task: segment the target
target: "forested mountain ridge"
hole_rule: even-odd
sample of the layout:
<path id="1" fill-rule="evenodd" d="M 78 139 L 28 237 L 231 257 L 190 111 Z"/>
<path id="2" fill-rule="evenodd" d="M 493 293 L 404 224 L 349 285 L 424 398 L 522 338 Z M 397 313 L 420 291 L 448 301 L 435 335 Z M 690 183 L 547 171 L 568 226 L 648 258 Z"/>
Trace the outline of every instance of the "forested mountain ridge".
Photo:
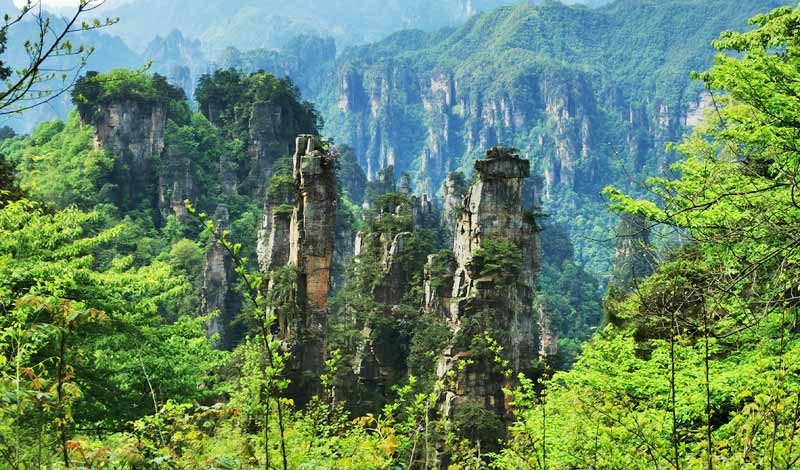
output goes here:
<path id="1" fill-rule="evenodd" d="M 363 167 L 372 175 L 387 164 L 415 175 L 416 191 L 437 194 L 447 173 L 460 169 L 468 171 L 473 160 L 487 147 L 500 142 L 518 147 L 533 160 L 534 175 L 543 178 L 542 191 L 546 211 L 568 226 L 583 261 L 598 273 L 607 272 L 610 259 L 586 239 L 602 240 L 612 227 L 598 194 L 603 185 L 614 183 L 633 188 L 639 178 L 663 174 L 675 156 L 666 150 L 667 143 L 677 141 L 697 121 L 698 109 L 707 104 L 699 84 L 690 81 L 690 71 L 706 68 L 715 54 L 709 43 L 724 29 L 746 27 L 749 16 L 780 3 L 769 1 L 680 1 L 646 2 L 620 0 L 597 10 L 564 6 L 556 2 L 510 6 L 476 16 L 461 27 L 430 33 L 411 31 L 398 33 L 381 42 L 345 50 L 337 61 L 331 85 L 314 98 L 325 119 L 327 131 L 338 141 L 352 145 Z"/>

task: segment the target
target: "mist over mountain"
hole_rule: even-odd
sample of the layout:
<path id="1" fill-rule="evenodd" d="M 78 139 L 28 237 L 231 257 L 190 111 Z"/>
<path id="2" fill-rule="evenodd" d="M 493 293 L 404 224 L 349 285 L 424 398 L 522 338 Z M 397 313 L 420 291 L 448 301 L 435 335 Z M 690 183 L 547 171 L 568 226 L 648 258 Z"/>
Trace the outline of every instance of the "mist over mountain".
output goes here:
<path id="1" fill-rule="evenodd" d="M 274 0 L 212 0 L 200 2 L 196 0 L 135 0 L 103 13 L 122 18 L 115 32 L 125 39 L 133 49 L 141 51 L 154 36 L 168 34 L 174 29 L 180 30 L 184 35 L 201 40 L 210 55 L 230 46 L 241 49 L 276 48 L 283 46 L 288 39 L 299 33 L 333 37 L 339 47 L 379 40 L 391 33 L 404 29 L 430 30 L 459 24 L 478 12 L 518 2 L 514 0 L 301 0 L 289 2 Z"/>
<path id="2" fill-rule="evenodd" d="M 112 27 L 75 33 L 71 39 L 76 49 L 81 46 L 94 49 L 83 70 L 107 71 L 116 68 L 143 68 L 147 60 L 133 52 L 121 38 L 112 34 Z M 41 122 L 57 118 L 64 118 L 73 106 L 67 92 L 44 105 L 30 110 L 22 114 L 13 114 L 0 117 L 0 125 L 8 125 L 20 132 L 29 133 Z M 13 27 L 13 33 L 9 37 L 3 60 L 14 70 L 27 66 L 29 58 L 24 46 L 25 40 L 35 42 L 39 33 L 38 27 L 30 18 L 26 19 Z M 60 57 L 53 61 L 53 70 L 63 70 L 70 78 L 81 64 L 75 57 Z M 54 23 L 62 21 L 62 17 L 46 13 Z M 60 88 L 60 77 L 56 77 L 52 86 L 56 89 Z M 14 4 L 9 1 L 4 8 Z"/>
<path id="3" fill-rule="evenodd" d="M 254 54 L 264 57 L 277 54 L 300 35 L 333 38 L 339 52 L 349 45 L 375 41 L 402 29 L 432 30 L 445 26 L 459 25 L 478 12 L 517 2 L 513 0 L 456 0 L 414 1 L 306 0 L 298 2 L 235 0 L 200 1 L 196 0 L 109 0 L 92 14 L 99 18 L 120 18 L 118 23 L 95 34 L 85 35 L 97 49 L 90 60 L 87 69 L 104 72 L 117 67 L 139 67 L 152 61 L 153 71 L 166 76 L 191 94 L 200 75 L 218 64 L 234 65 L 232 56 L 245 52 L 251 67 L 292 75 L 297 66 L 290 66 L 285 59 L 257 59 Z M 7 123 L 21 131 L 30 131 L 36 123 L 55 117 L 65 117 L 70 104 L 61 100 L 47 108 L 8 119 Z M 44 3 L 54 15 L 70 15 L 75 9 L 65 6 L 54 6 Z M 17 11 L 12 0 L 3 0 L 0 11 Z M 297 54 L 289 51 L 290 61 L 297 58 Z M 306 79 L 295 77 L 301 82 L 304 88 Z M 13 64 L 16 58 L 10 56 L 9 61 Z"/>

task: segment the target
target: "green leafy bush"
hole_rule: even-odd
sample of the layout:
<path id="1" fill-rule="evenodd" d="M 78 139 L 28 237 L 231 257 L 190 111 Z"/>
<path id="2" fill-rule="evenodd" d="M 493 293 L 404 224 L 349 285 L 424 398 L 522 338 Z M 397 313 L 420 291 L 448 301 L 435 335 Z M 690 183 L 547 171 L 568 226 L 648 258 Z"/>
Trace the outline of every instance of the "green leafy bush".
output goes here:
<path id="1" fill-rule="evenodd" d="M 521 272 L 523 266 L 522 253 L 520 249 L 515 243 L 505 240 L 498 240 L 488 239 L 482 241 L 481 245 L 473 251 L 471 259 L 467 266 L 471 271 L 475 273 L 475 278 L 480 278 L 484 277 L 497 279 L 505 282 L 515 279 Z"/>

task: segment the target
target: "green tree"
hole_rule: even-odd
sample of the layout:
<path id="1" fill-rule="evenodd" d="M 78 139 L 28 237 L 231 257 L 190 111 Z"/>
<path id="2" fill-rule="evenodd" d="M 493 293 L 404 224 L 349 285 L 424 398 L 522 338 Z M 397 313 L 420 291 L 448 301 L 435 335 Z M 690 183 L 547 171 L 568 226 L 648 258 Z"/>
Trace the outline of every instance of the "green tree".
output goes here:
<path id="1" fill-rule="evenodd" d="M 118 429 L 126 422 L 157 411 L 168 399 L 199 400 L 215 395 L 208 372 L 219 364 L 224 355 L 212 351 L 202 328 L 202 319 L 183 319 L 172 325 L 162 321 L 163 308 L 172 300 L 185 294 L 189 287 L 185 278 L 175 274 L 168 264 L 157 262 L 137 268 L 130 255 L 105 261 L 95 257 L 105 245 L 113 244 L 124 232 L 124 226 L 109 224 L 100 212 L 85 212 L 72 208 L 49 214 L 37 203 L 24 200 L 8 203 L 0 212 L 0 306 L 4 313 L 0 318 L 0 400 L 0 455 L 12 469 L 45 464 L 49 455 L 58 452 L 68 468 L 73 438 L 87 428 Z"/>
<path id="2" fill-rule="evenodd" d="M 640 282 L 631 294 L 610 299 L 613 322 L 588 345 L 572 371 L 555 375 L 542 396 L 534 383 L 516 394 L 521 418 L 512 431 L 515 437 L 498 462 L 499 468 L 703 468 L 707 469 L 790 468 L 800 459 L 800 416 L 797 412 L 800 387 L 796 367 L 800 343 L 796 328 L 800 209 L 796 202 L 800 111 L 798 42 L 799 9 L 781 8 L 753 19 L 755 30 L 745 33 L 725 33 L 714 45 L 725 53 L 708 72 L 699 75 L 714 98 L 714 105 L 703 123 L 677 148 L 686 158 L 674 166 L 679 179 L 651 179 L 649 188 L 659 201 L 637 200 L 609 187 L 606 191 L 615 209 L 664 225 L 684 241 L 650 277 Z"/>

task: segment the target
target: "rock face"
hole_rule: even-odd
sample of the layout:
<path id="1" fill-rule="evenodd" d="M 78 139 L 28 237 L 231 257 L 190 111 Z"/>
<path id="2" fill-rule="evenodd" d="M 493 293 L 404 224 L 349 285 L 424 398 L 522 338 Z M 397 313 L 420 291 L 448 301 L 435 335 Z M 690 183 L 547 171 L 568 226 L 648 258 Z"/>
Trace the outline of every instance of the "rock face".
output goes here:
<path id="1" fill-rule="evenodd" d="M 210 322 L 207 328 L 208 335 L 220 334 L 217 346 L 224 349 L 230 349 L 241 336 L 240 329 L 232 327 L 234 317 L 241 309 L 241 297 L 232 289 L 235 282 L 235 275 L 233 262 L 228 252 L 213 239 L 209 244 L 204 272 L 202 294 L 202 309 L 203 315 L 219 311 L 219 315 Z M 219 205 L 216 210 L 213 219 L 218 233 L 228 229 L 229 221 L 229 213 L 225 206 Z"/>
<path id="2" fill-rule="evenodd" d="M 294 170 L 298 196 L 291 222 L 290 233 L 290 249 L 289 262 L 299 268 L 301 296 L 306 298 L 308 308 L 313 312 L 323 312 L 327 310 L 328 297 L 330 286 L 332 261 L 334 248 L 335 218 L 337 202 L 337 186 L 335 172 L 335 161 L 332 155 L 323 152 L 319 141 L 315 136 L 304 135 L 297 138 L 297 149 L 294 156 Z"/>
<path id="3" fill-rule="evenodd" d="M 370 208 L 371 204 L 375 203 L 380 196 L 390 193 L 397 192 L 397 184 L 395 179 L 394 168 L 393 164 L 388 166 L 378 171 L 369 182 L 366 189 L 363 204 L 363 208 Z M 409 194 L 411 190 L 407 188 Z"/>
<path id="4" fill-rule="evenodd" d="M 357 233 L 357 220 L 346 203 L 361 207 L 368 182 L 366 176 L 356 161 L 355 156 L 351 149 L 347 147 L 338 147 L 337 182 L 340 188 L 337 209 L 336 233 L 332 280 L 332 290 L 337 293 L 343 284 L 346 266 L 355 254 L 355 240 Z M 347 202 L 342 199 L 346 198 Z"/>
<path id="5" fill-rule="evenodd" d="M 463 173 L 457 172 L 449 174 L 442 188 L 442 221 L 447 237 L 448 245 L 454 242 L 456 225 L 464 206 L 464 197 L 468 189 Z"/>
<path id="6" fill-rule="evenodd" d="M 290 266 L 296 275 L 292 287 L 292 305 L 275 306 L 279 332 L 285 346 L 292 356 L 287 367 L 291 383 L 288 394 L 302 405 L 320 391 L 319 377 L 323 370 L 325 354 L 325 332 L 328 309 L 328 296 L 330 291 L 336 222 L 337 192 L 334 155 L 324 152 L 318 137 L 310 135 L 300 135 L 296 140 L 296 150 L 293 158 L 294 198 L 293 206 L 288 206 L 286 202 L 270 209 L 272 216 L 262 229 L 270 234 L 267 242 L 263 244 L 260 257 L 261 268 L 273 272 L 282 266 Z M 276 287 L 274 278 L 269 285 L 269 291 Z M 291 207 L 291 216 L 286 225 L 289 207 Z"/>
<path id="7" fill-rule="evenodd" d="M 184 201 L 188 199 L 195 200 L 201 190 L 195 180 L 196 169 L 192 160 L 193 155 L 185 154 L 169 145 L 165 137 L 167 114 L 162 104 L 126 99 L 98 107 L 97 111 L 90 118 L 95 128 L 95 147 L 105 149 L 116 156 L 112 179 L 119 189 L 115 193 L 115 202 L 122 208 L 139 208 L 148 207 L 156 211 L 162 222 L 169 216 L 174 216 L 181 222 L 185 222 L 188 216 Z"/>
<path id="8" fill-rule="evenodd" d="M 399 171 L 416 170 L 417 188 L 426 193 L 439 186 L 448 174 L 485 149 L 504 141 L 515 144 L 526 154 L 537 155 L 534 171 L 545 177 L 545 199 L 553 198 L 563 188 L 590 195 L 624 171 L 662 168 L 675 156 L 663 144 L 680 139 L 686 128 L 699 122 L 698 110 L 708 105 L 708 98 L 689 80 L 688 70 L 698 68 L 696 61 L 710 65 L 713 55 L 706 45 L 718 37 L 721 25 L 734 26 L 765 7 L 751 1 L 731 8 L 691 5 L 677 7 L 664 5 L 622 4 L 603 10 L 578 9 L 553 2 L 525 2 L 482 15 L 453 30 L 392 36 L 378 43 L 341 53 L 332 79 L 315 102 L 325 103 L 324 118 L 335 140 L 351 143 L 371 178 L 389 164 Z M 646 9 L 671 29 L 705 37 L 688 47 L 683 33 L 667 39 L 658 37 L 658 29 L 633 33 Z M 620 54 L 619 50 L 635 50 L 642 39 L 650 39 L 657 57 L 668 57 L 680 51 L 682 56 L 694 58 L 695 63 L 664 60 L 654 67 L 643 66 L 642 57 Z M 477 1 L 461 1 L 463 11 L 470 17 Z M 708 7 L 721 15 L 713 26 L 707 22 Z M 557 32 L 547 21 L 555 17 L 563 19 Z M 607 165 L 610 158 L 629 167 Z M 675 67 L 686 68 L 675 76 Z"/>
<path id="9" fill-rule="evenodd" d="M 437 227 L 439 223 L 439 217 L 438 212 L 435 207 L 432 200 L 430 200 L 427 194 L 423 194 L 420 196 L 411 196 L 412 212 L 412 216 L 415 227 L 427 229 L 432 229 Z"/>
<path id="10" fill-rule="evenodd" d="M 117 157 L 112 177 L 119 189 L 116 193 L 118 203 L 124 207 L 132 207 L 145 199 L 155 208 L 157 201 L 156 194 L 155 161 L 160 158 L 165 147 L 165 137 L 166 113 L 162 106 L 156 104 L 142 103 L 132 100 L 125 100 L 111 103 L 95 115 L 92 123 L 95 127 L 95 148 L 105 148 Z"/>
<path id="11" fill-rule="evenodd" d="M 412 232 L 402 232 L 394 235 L 374 232 L 369 234 L 359 233 L 356 239 L 356 256 L 361 256 L 367 259 L 377 259 L 379 272 L 374 274 L 381 277 L 370 294 L 376 303 L 378 317 L 359 322 L 356 327 L 361 329 L 361 343 L 358 347 L 352 365 L 359 393 L 350 400 L 366 409 L 380 409 L 390 395 L 392 385 L 399 382 L 407 370 L 406 363 L 410 337 L 399 329 L 396 320 L 400 315 L 399 308 L 410 288 L 412 272 L 405 257 L 409 255 L 409 243 L 413 236 Z"/>
<path id="12" fill-rule="evenodd" d="M 558 334 L 553 324 L 553 319 L 545 300 L 538 297 L 534 304 L 534 309 L 537 320 L 539 349 L 538 353 L 539 361 L 550 366 L 554 371 L 558 364 Z"/>
<path id="13" fill-rule="evenodd" d="M 393 164 L 398 171 L 409 171 L 416 165 L 415 177 L 419 191 L 432 193 L 448 175 L 481 149 L 493 146 L 502 141 L 518 141 L 520 135 L 533 136 L 523 143 L 526 150 L 542 156 L 540 166 L 546 180 L 545 195 L 550 197 L 557 186 L 587 193 L 596 189 L 596 178 L 604 168 L 600 143 L 596 137 L 607 133 L 606 118 L 599 108 L 602 90 L 595 88 L 589 75 L 579 72 L 573 74 L 545 73 L 520 78 L 532 92 L 528 95 L 512 92 L 512 84 L 505 87 L 508 91 L 491 94 L 484 91 L 486 84 L 473 83 L 469 77 L 458 77 L 456 72 L 430 72 L 426 69 L 418 71 L 414 64 L 398 60 L 371 69 L 341 68 L 337 87 L 326 100 L 337 103 L 336 111 L 327 111 L 336 139 L 351 143 L 368 175 L 374 178 L 381 169 Z M 655 148 L 657 143 L 648 141 L 646 151 Z M 540 127 L 539 122 L 547 122 L 548 126 Z M 339 122 L 345 115 L 347 122 Z"/>
<path id="14" fill-rule="evenodd" d="M 175 216 L 179 222 L 186 223 L 189 214 L 185 206 L 185 200 L 194 200 L 198 192 L 193 178 L 191 155 L 180 155 L 170 146 L 164 151 L 166 163 L 158 174 L 158 187 L 159 207 L 161 218 L 165 219 L 171 215 Z"/>
<path id="15" fill-rule="evenodd" d="M 535 221 L 523 208 L 523 182 L 530 174 L 529 162 L 520 158 L 515 150 L 496 146 L 488 151 L 486 159 L 475 162 L 477 178 L 464 200 L 464 209 L 458 220 L 453 248 L 454 259 L 450 261 L 431 257 L 426 274 L 425 305 L 428 310 L 443 315 L 453 334 L 453 339 L 440 360 L 437 373 L 445 385 L 441 408 L 444 415 L 451 418 L 466 404 L 475 404 L 501 416 L 507 411 L 502 389 L 510 381 L 496 365 L 493 355 L 501 354 L 514 378 L 520 372 L 531 371 L 538 351 L 536 340 L 536 321 L 532 308 L 539 262 L 535 231 Z M 479 267 L 480 263 L 503 263 L 497 260 L 478 260 L 480 249 L 488 253 L 495 244 L 518 254 L 520 263 L 511 277 Z M 502 349 L 502 354 L 487 350 L 488 338 L 483 337 L 487 331 Z M 452 277 L 452 285 L 441 284 Z"/>
<path id="16" fill-rule="evenodd" d="M 418 197 L 412 194 L 409 176 L 401 175 L 399 189 L 394 178 L 393 167 L 389 166 L 378 174 L 376 180 L 369 183 L 365 201 L 371 202 L 364 214 L 364 230 L 357 234 L 355 242 L 355 261 L 350 289 L 358 289 L 357 302 L 364 307 L 348 313 L 354 320 L 354 328 L 362 332 L 353 355 L 352 369 L 355 386 L 346 392 L 354 409 L 366 412 L 381 408 L 391 396 L 391 387 L 402 379 L 407 372 L 411 335 L 408 325 L 407 297 L 412 287 L 412 278 L 421 271 L 419 229 L 436 227 L 438 223 L 432 204 L 425 195 Z"/>
<path id="17" fill-rule="evenodd" d="M 280 157 L 291 153 L 295 138 L 299 133 L 304 131 L 303 126 L 291 108 L 274 101 L 254 103 L 247 125 L 248 130 L 247 153 L 250 159 L 247 176 L 240 186 L 242 192 L 249 194 L 260 194 L 263 189 L 263 182 L 268 180 L 272 173 L 272 168 L 276 160 Z"/>
<path id="18" fill-rule="evenodd" d="M 258 232 L 257 253 L 260 268 L 263 273 L 268 273 L 278 268 L 286 265 L 289 261 L 291 223 L 294 209 L 296 186 L 288 181 L 268 188 L 263 209 L 262 224 Z"/>

